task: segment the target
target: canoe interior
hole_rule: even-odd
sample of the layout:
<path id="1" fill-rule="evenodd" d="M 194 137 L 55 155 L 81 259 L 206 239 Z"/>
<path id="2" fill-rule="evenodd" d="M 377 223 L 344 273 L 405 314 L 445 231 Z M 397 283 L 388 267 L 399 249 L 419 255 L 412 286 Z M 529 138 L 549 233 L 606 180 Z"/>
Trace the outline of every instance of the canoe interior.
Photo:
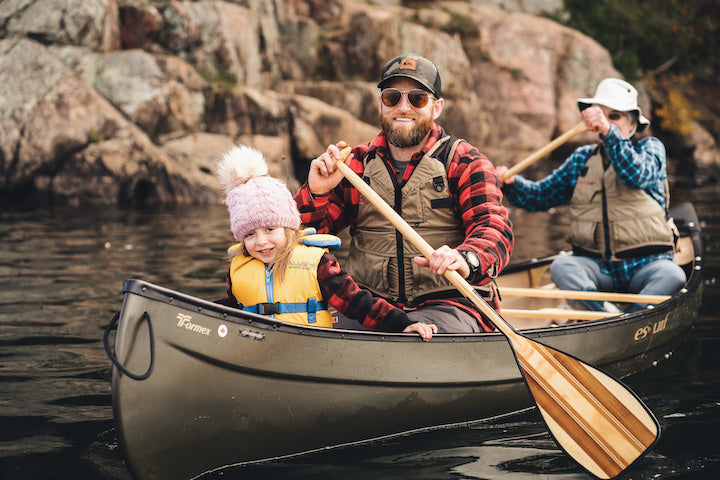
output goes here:
<path id="1" fill-rule="evenodd" d="M 545 328 L 549 328 L 588 321 L 582 318 L 574 318 L 573 314 L 582 315 L 583 313 L 574 309 L 572 302 L 562 298 L 539 298 L 503 293 L 503 287 L 511 287 L 541 289 L 550 292 L 560 292 L 550 278 L 549 268 L 555 256 L 533 260 L 520 265 L 514 270 L 500 276 L 497 281 L 502 301 L 501 306 L 504 318 L 517 330 L 527 330 Z M 695 255 L 695 247 L 691 236 L 683 236 L 678 241 L 676 255 L 676 262 L 684 268 L 689 284 L 693 282 L 693 275 L 697 276 L 699 264 L 701 257 Z M 528 310 L 537 311 L 539 315 L 544 311 L 548 313 L 539 317 L 524 317 L 510 312 Z M 568 310 L 567 317 L 551 315 L 555 310 Z M 630 306 L 628 302 L 614 302 L 622 310 Z"/>
<path id="2" fill-rule="evenodd" d="M 513 287 L 539 289 L 559 293 L 550 277 L 549 268 L 556 255 L 511 265 L 498 278 L 498 284 L 502 301 L 501 308 L 508 313 L 503 316 L 516 330 L 528 330 L 548 328 L 588 321 L 580 318 L 582 312 L 576 312 L 577 318 L 570 312 L 565 316 L 554 316 L 552 310 L 573 310 L 572 302 L 562 298 L 537 298 L 526 296 L 503 294 L 503 287 Z M 666 306 L 673 306 L 681 303 L 690 295 L 701 289 L 701 275 L 703 268 L 703 257 L 700 224 L 692 205 L 687 202 L 674 207 L 670 212 L 680 233 L 675 250 L 675 260 L 678 265 L 682 266 L 688 279 L 683 289 L 672 297 Z M 512 313 L 512 311 L 532 310 L 538 316 L 528 317 Z M 617 306 L 624 310 L 631 304 L 616 302 Z"/>

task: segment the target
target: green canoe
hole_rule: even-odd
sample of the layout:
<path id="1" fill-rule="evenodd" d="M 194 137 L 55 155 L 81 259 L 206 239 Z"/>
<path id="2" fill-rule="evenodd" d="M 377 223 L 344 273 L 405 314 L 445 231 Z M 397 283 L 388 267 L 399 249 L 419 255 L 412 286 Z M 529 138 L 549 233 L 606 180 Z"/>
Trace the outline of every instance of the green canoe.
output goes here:
<path id="1" fill-rule="evenodd" d="M 422 342 L 417 335 L 305 327 L 280 323 L 270 318 L 227 307 L 138 280 L 126 280 L 122 308 L 106 328 L 105 347 L 113 361 L 112 398 L 119 443 L 131 474 L 139 480 L 178 480 L 194 478 L 228 466 L 271 459 L 397 435 L 466 423 L 529 408 L 533 403 L 505 337 L 498 333 L 434 336 L 430 342 Z M 644 369 L 668 353 L 690 330 L 701 301 L 703 258 L 699 224 L 691 204 L 683 204 L 672 212 L 681 230 L 682 255 L 677 256 L 689 276 L 685 287 L 669 299 L 644 310 L 595 320 L 569 320 L 565 318 L 507 318 L 524 335 L 581 359 L 619 378 Z M 546 270 L 553 256 L 509 266 L 498 279 L 501 293 L 504 286 L 548 289 Z M 560 306 L 557 299 L 522 297 L 502 299 L 518 311 L 537 311 Z M 109 346 L 108 335 L 117 326 L 114 352 Z"/>

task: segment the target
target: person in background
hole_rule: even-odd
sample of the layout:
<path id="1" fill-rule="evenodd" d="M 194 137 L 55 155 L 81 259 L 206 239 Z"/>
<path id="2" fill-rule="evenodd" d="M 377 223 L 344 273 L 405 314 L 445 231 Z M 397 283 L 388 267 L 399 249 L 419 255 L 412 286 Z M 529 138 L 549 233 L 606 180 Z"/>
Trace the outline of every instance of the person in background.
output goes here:
<path id="1" fill-rule="evenodd" d="M 224 202 L 228 209 L 233 234 L 238 243 L 228 250 L 231 261 L 227 277 L 228 289 L 226 298 L 217 302 L 255 313 L 262 314 L 290 323 L 323 327 L 333 327 L 333 321 L 328 305 L 349 317 L 356 319 L 369 329 L 396 332 L 416 332 L 427 342 L 436 331 L 435 325 L 411 321 L 404 311 L 360 288 L 345 271 L 340 268 L 334 256 L 327 249 L 339 247 L 340 239 L 329 235 L 314 235 L 312 230 L 300 230 L 300 216 L 292 195 L 283 182 L 267 175 L 268 168 L 261 152 L 246 146 L 236 146 L 224 154 L 218 165 L 218 175 L 226 195 Z"/>
<path id="2" fill-rule="evenodd" d="M 336 234 L 349 227 L 352 240 L 345 266 L 359 284 L 405 308 L 411 320 L 436 324 L 440 333 L 463 333 L 492 331 L 495 327 L 441 275 L 447 270 L 456 271 L 477 289 L 494 308 L 499 308 L 493 280 L 509 260 L 513 244 L 513 235 L 507 210 L 502 204 L 502 193 L 492 163 L 467 142 L 450 136 L 436 121 L 443 111 L 440 74 L 434 63 L 420 55 L 408 53 L 392 59 L 384 66 L 379 83 L 378 103 L 381 132 L 371 142 L 354 146 L 346 162 L 435 249 L 429 261 L 408 241 L 346 180 L 334 163 L 347 143 L 342 141 L 333 145 L 311 162 L 307 181 L 295 195 L 303 223 L 316 228 L 318 232 Z"/>
<path id="3" fill-rule="evenodd" d="M 667 214 L 669 192 L 666 169 L 666 153 L 663 144 L 653 136 L 636 136 L 650 124 L 637 105 L 637 90 L 625 81 L 608 77 L 598 84 L 594 98 L 579 98 L 577 103 L 587 128 L 598 135 L 598 142 L 577 148 L 560 167 L 539 181 L 531 181 L 519 175 L 511 176 L 504 181 L 503 191 L 511 204 L 530 211 L 544 211 L 561 204 L 570 203 L 570 241 L 574 255 L 559 256 L 551 265 L 551 279 L 561 289 L 597 291 L 615 291 L 644 294 L 671 295 L 678 291 L 686 281 L 685 272 L 673 261 L 674 235 Z M 620 313 L 619 307 L 611 302 L 582 301 L 586 308 Z M 633 304 L 627 309 L 633 312 L 646 304 Z M 501 179 L 507 168 L 496 168 Z"/>

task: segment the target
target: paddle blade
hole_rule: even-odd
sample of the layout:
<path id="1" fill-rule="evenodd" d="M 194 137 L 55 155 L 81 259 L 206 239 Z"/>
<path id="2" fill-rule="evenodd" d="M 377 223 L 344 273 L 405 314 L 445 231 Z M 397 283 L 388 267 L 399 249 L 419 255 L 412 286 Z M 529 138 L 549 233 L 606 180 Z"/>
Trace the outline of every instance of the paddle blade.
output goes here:
<path id="1" fill-rule="evenodd" d="M 658 438 L 660 427 L 655 417 L 640 399 L 623 384 L 593 367 L 575 358 L 524 337 L 513 339 L 518 362 L 537 405 L 550 431 L 561 448 L 591 474 L 600 479 L 610 479 L 618 476 L 645 454 Z"/>

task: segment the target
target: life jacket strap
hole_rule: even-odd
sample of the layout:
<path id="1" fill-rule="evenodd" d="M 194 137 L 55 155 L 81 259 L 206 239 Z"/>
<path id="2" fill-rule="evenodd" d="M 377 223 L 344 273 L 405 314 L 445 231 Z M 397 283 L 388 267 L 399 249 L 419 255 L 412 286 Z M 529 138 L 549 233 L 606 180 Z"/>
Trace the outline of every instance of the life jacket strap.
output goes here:
<path id="1" fill-rule="evenodd" d="M 257 314 L 266 315 L 293 313 L 308 313 L 308 323 L 314 323 L 317 321 L 316 312 L 326 310 L 328 310 L 327 302 L 319 301 L 314 297 L 310 297 L 307 302 L 285 302 L 263 303 L 247 306 L 243 306 L 242 310 Z"/>

